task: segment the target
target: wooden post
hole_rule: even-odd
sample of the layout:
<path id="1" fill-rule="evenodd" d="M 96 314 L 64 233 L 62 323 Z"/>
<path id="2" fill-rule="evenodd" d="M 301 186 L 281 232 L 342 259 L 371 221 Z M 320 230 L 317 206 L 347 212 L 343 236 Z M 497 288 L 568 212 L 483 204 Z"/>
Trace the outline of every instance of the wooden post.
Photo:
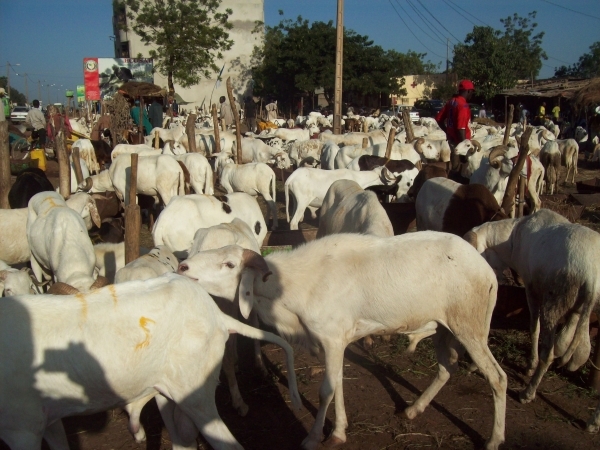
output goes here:
<path id="1" fill-rule="evenodd" d="M 215 151 L 212 153 L 219 153 L 221 152 L 220 143 L 220 135 L 218 121 L 217 113 L 216 104 L 212 104 L 211 112 L 213 120 L 214 137 L 215 141 Z"/>
<path id="2" fill-rule="evenodd" d="M 11 209 L 8 200 L 8 195 L 11 185 L 10 154 L 8 126 L 8 121 L 2 121 L 0 124 L 0 208 L 5 209 Z"/>
<path id="3" fill-rule="evenodd" d="M 366 119 L 363 123 L 363 132 L 366 133 L 368 132 L 368 125 Z"/>
<path id="4" fill-rule="evenodd" d="M 126 264 L 138 258 L 139 256 L 139 246 L 141 222 L 140 206 L 136 204 L 137 192 L 138 153 L 131 153 L 131 161 L 128 198 L 128 203 L 125 208 L 125 262 Z"/>
<path id="5" fill-rule="evenodd" d="M 596 337 L 596 343 L 594 352 L 593 357 L 593 363 L 590 368 L 590 374 L 589 376 L 588 385 L 594 388 L 598 393 L 600 390 L 600 370 L 597 368 L 600 368 L 600 329 Z"/>
<path id="6" fill-rule="evenodd" d="M 231 79 L 229 76 L 226 83 L 228 96 L 231 107 L 233 114 L 236 126 L 236 135 L 237 159 L 236 164 L 243 164 L 242 158 L 241 139 L 241 134 L 239 116 L 234 100 Z"/>
<path id="7" fill-rule="evenodd" d="M 195 129 L 196 113 L 191 113 L 187 116 L 186 127 L 186 132 L 188 139 L 189 153 L 196 153 L 197 151 L 195 137 Z"/>
<path id="8" fill-rule="evenodd" d="M 514 106 L 512 103 L 510 106 L 508 115 L 507 115 L 505 123 L 506 127 L 504 136 L 503 141 L 503 145 L 508 145 L 508 143 L 510 135 L 510 129 L 512 125 L 513 118 Z"/>
<path id="9" fill-rule="evenodd" d="M 333 134 L 341 135 L 342 103 L 343 63 L 344 18 L 344 0 L 337 0 L 336 40 L 335 78 L 334 91 Z"/>
<path id="10" fill-rule="evenodd" d="M 138 135 L 139 142 L 140 144 L 144 143 L 144 102 L 143 97 L 140 96 L 139 114 Z"/>
<path id="11" fill-rule="evenodd" d="M 385 156 L 385 158 L 389 161 L 391 156 L 391 152 L 396 133 L 396 128 L 392 127 L 389 132 Z"/>
<path id="12" fill-rule="evenodd" d="M 405 109 L 402 113 L 403 121 L 405 127 L 406 135 L 406 142 L 409 143 L 413 142 L 415 139 L 411 121 L 410 119 L 410 115 L 409 111 Z"/>
<path id="13" fill-rule="evenodd" d="M 364 137 L 362 141 L 362 147 L 363 149 L 368 147 L 369 142 L 369 138 L 368 137 Z"/>
<path id="14" fill-rule="evenodd" d="M 71 174 L 69 160 L 66 150 L 64 136 L 62 129 L 55 135 L 55 146 L 59 168 L 59 191 L 65 200 L 70 197 L 70 192 L 71 182 L 70 178 Z"/>
<path id="15" fill-rule="evenodd" d="M 83 182 L 83 176 L 81 167 L 80 156 L 80 152 L 78 147 L 76 147 L 72 149 L 72 157 L 75 175 L 76 177 L 77 185 L 78 185 Z"/>
<path id="16" fill-rule="evenodd" d="M 154 144 L 154 148 L 157 149 L 159 149 L 159 134 L 160 134 L 159 130 L 155 130 Z"/>
<path id="17" fill-rule="evenodd" d="M 529 151 L 529 139 L 533 131 L 533 127 L 528 127 L 524 133 L 523 133 L 517 162 L 514 166 L 508 178 L 507 185 L 501 206 L 506 213 L 509 214 L 513 207 L 518 178 L 524 165 L 526 159 Z"/>

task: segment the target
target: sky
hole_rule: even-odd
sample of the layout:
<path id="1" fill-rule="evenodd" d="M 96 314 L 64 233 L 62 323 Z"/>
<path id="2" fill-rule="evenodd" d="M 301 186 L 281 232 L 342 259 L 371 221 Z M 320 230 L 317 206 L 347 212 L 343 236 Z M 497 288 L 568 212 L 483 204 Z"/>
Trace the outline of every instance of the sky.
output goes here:
<path id="1" fill-rule="evenodd" d="M 526 17 L 529 12 L 537 11 L 537 30 L 546 32 L 541 45 L 549 56 L 537 78 L 551 78 L 556 67 L 576 63 L 581 55 L 589 52 L 589 46 L 600 39 L 600 0 L 344 0 L 344 26 L 359 34 L 368 36 L 376 45 L 401 52 L 413 51 L 428 54 L 424 59 L 440 65 L 440 70 L 444 70 L 448 42 L 452 53 L 452 45 L 463 41 L 475 25 L 503 29 L 500 19 L 515 14 Z M 64 101 L 65 89 L 75 90 L 78 84 L 83 84 L 83 57 L 113 57 L 112 0 L 0 0 L 0 75 L 5 76 L 9 69 L 11 86 L 26 93 L 25 79 L 30 99 L 41 97 L 43 103 Z M 337 0 L 264 0 L 266 25 L 276 25 L 283 18 L 295 19 L 300 15 L 311 22 L 336 20 Z"/>

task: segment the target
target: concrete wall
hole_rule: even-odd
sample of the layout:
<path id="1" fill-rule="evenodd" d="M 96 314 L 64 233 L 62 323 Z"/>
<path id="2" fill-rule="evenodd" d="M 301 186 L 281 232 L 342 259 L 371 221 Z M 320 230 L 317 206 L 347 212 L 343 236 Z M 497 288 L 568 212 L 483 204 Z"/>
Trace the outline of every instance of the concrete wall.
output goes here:
<path id="1" fill-rule="evenodd" d="M 261 35 L 252 33 L 256 21 L 264 21 L 264 0 L 223 0 L 220 9 L 230 8 L 233 12 L 228 19 L 234 28 L 229 31 L 229 37 L 233 42 L 232 49 L 223 53 L 224 58 L 214 62 L 220 68 L 224 66 L 221 85 L 215 89 L 218 72 L 210 79 L 204 79 L 197 85 L 187 88 L 183 88 L 175 83 L 175 91 L 184 100 L 191 104 L 182 107 L 189 110 L 195 106 L 200 106 L 204 99 L 205 107 L 208 108 L 213 88 L 212 103 L 217 103 L 220 96 L 227 95 L 225 83 L 228 77 L 231 77 L 235 95 L 241 104 L 244 96 L 251 93 L 250 59 L 254 46 L 259 44 Z M 121 43 L 125 41 L 129 42 L 129 57 L 136 58 L 141 53 L 143 57 L 148 57 L 151 47 L 143 44 L 138 36 L 133 31 L 121 32 L 115 30 L 116 41 L 115 46 L 115 57 L 121 57 L 119 51 Z M 167 89 L 167 77 L 155 72 L 154 83 Z"/>

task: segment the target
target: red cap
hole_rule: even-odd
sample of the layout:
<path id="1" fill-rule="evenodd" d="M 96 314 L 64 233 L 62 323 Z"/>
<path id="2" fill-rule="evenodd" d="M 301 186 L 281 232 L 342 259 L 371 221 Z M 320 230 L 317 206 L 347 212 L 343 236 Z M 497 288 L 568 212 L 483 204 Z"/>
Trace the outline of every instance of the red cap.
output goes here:
<path id="1" fill-rule="evenodd" d="M 474 90 L 474 86 L 472 82 L 469 80 L 462 80 L 459 84 L 458 89 L 459 91 L 466 90 Z"/>

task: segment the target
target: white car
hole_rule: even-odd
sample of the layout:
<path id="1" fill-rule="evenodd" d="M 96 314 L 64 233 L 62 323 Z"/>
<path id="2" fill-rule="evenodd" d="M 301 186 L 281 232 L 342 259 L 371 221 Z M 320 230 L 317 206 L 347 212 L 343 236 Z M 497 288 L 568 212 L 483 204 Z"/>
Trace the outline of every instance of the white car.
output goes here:
<path id="1" fill-rule="evenodd" d="M 24 106 L 18 106 L 14 107 L 11 113 L 10 118 L 11 122 L 24 122 L 27 116 L 28 112 L 28 108 Z"/>

